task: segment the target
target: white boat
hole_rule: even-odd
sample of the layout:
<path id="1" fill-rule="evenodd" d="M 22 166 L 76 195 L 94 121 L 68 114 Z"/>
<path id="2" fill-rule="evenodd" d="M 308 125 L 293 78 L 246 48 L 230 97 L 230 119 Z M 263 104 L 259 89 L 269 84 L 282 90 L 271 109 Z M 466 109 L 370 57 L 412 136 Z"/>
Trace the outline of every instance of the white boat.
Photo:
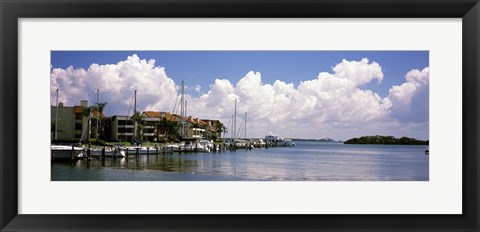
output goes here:
<path id="1" fill-rule="evenodd" d="M 185 143 L 183 142 L 179 144 L 175 148 L 174 146 L 173 151 L 178 152 L 210 152 L 210 149 L 206 146 L 203 144 L 199 142 L 189 143 Z"/>
<path id="2" fill-rule="evenodd" d="M 295 146 L 295 143 L 290 139 L 284 139 L 284 146 Z"/>
<path id="3" fill-rule="evenodd" d="M 282 138 L 277 135 L 273 135 L 271 134 L 266 136 L 265 137 L 265 142 L 277 146 L 295 146 L 295 143 L 290 139 L 286 139 Z"/>
<path id="4" fill-rule="evenodd" d="M 281 138 L 277 135 L 275 135 L 269 134 L 271 135 L 266 135 L 265 138 L 265 142 L 275 143 L 283 141 L 283 138 Z"/>
<path id="5" fill-rule="evenodd" d="M 129 155 L 133 155 L 136 154 L 137 150 L 140 155 L 153 154 L 155 154 L 156 150 L 156 148 L 154 147 L 136 146 L 129 146 L 126 148 L 128 151 Z M 160 153 L 160 149 L 159 147 L 159 151 Z"/>
<path id="6" fill-rule="evenodd" d="M 108 147 L 106 148 L 105 149 L 105 156 L 110 157 L 114 156 L 119 157 L 125 157 L 125 151 L 122 150 L 117 148 L 112 148 Z M 102 149 L 100 148 L 92 148 L 91 151 L 91 155 L 97 156 L 101 156 L 102 154 Z"/>
<path id="7" fill-rule="evenodd" d="M 69 159 L 73 157 L 77 157 L 79 155 L 83 152 L 83 148 L 79 147 L 64 145 L 51 145 L 51 151 L 52 157 L 54 160 L 63 159 Z"/>
<path id="8" fill-rule="evenodd" d="M 177 144 L 166 144 L 168 145 L 163 145 L 162 147 L 162 151 L 168 152 L 173 151 L 178 151 L 179 149 L 179 145 Z"/>
<path id="9" fill-rule="evenodd" d="M 263 139 L 259 138 L 255 138 L 254 140 L 253 138 L 253 145 L 258 147 L 262 147 L 265 146 L 265 143 Z"/>
<path id="10" fill-rule="evenodd" d="M 214 148 L 214 144 L 213 141 L 205 139 L 202 139 L 198 141 L 200 143 L 205 146 L 211 150 Z"/>

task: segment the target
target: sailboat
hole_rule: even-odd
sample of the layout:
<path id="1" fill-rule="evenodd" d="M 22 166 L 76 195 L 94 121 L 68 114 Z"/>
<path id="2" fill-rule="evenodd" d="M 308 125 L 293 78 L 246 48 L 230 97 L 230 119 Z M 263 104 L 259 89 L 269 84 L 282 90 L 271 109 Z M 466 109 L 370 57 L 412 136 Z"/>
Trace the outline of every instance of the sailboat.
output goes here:
<path id="1" fill-rule="evenodd" d="M 134 145 L 136 146 L 128 146 L 125 148 L 128 152 L 130 154 L 136 154 L 138 150 L 139 155 L 147 154 L 155 152 L 156 149 L 153 147 L 149 147 Z M 137 100 L 137 90 L 134 90 L 134 109 L 132 117 L 130 119 L 133 120 L 133 133 L 132 144 L 133 142 L 137 143 L 141 143 L 142 141 L 137 139 L 137 133 L 138 123 L 133 117 L 136 114 L 137 110 L 136 102 Z"/>
<path id="2" fill-rule="evenodd" d="M 83 150 L 83 148 L 77 147 L 73 145 L 62 145 L 56 144 L 58 140 L 58 112 L 59 108 L 58 99 L 59 89 L 57 89 L 56 92 L 56 107 L 55 120 L 54 139 L 54 143 L 50 146 L 52 160 L 70 159 L 79 155 L 80 155 Z"/>

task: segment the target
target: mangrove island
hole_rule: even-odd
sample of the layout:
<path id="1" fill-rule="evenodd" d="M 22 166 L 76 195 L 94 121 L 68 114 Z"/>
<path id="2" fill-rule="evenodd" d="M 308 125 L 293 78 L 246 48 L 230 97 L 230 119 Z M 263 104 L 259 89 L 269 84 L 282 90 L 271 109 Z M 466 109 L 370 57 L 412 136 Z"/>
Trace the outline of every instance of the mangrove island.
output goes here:
<path id="1" fill-rule="evenodd" d="M 345 141 L 344 144 L 376 144 L 397 145 L 427 145 L 429 144 L 429 140 L 424 141 L 422 140 L 418 140 L 413 138 L 405 137 L 397 138 L 393 136 L 384 136 L 376 135 L 374 136 L 364 136 L 357 138 L 353 138 Z"/>

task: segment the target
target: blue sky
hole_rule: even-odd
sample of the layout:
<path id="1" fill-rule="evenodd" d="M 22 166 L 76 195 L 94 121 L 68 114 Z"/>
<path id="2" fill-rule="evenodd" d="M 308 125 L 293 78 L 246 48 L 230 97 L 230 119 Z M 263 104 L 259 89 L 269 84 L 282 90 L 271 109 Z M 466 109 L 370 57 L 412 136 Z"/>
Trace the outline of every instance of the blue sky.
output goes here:
<path id="1" fill-rule="evenodd" d="M 101 101 L 109 101 L 106 111 L 107 115 L 125 114 L 133 88 L 138 88 L 140 99 L 138 103 L 140 110 L 172 111 L 178 86 L 183 80 L 188 87 L 189 111 L 199 117 L 212 117 L 225 121 L 230 117 L 232 104 L 223 102 L 236 98 L 243 104 L 240 109 L 249 112 L 259 125 L 258 131 L 252 130 L 255 136 L 260 137 L 272 128 L 277 128 L 280 123 L 290 123 L 295 122 L 297 127 L 305 129 L 290 133 L 289 137 L 307 137 L 311 138 L 327 136 L 342 139 L 367 133 L 388 134 L 428 139 L 428 107 L 429 51 L 424 51 L 51 51 L 52 74 L 51 79 L 51 89 L 52 97 L 56 88 L 60 88 L 63 93 L 60 99 L 68 105 L 78 105 L 79 100 L 86 99 L 92 102 L 95 96 L 94 91 L 101 88 Z M 323 126 L 322 132 L 311 130 L 305 121 L 311 121 Z M 326 79 L 317 78 L 321 72 L 328 74 Z M 286 107 L 282 111 L 279 106 Z"/>
<path id="2" fill-rule="evenodd" d="M 288 83 L 292 83 L 297 86 L 301 81 L 316 78 L 319 72 L 328 71 L 343 59 L 350 60 L 359 60 L 363 58 L 367 58 L 380 64 L 383 72 L 386 77 L 380 84 L 374 82 L 367 84 L 363 88 L 371 89 L 383 96 L 388 95 L 388 91 L 391 86 L 403 83 L 405 74 L 412 69 L 422 69 L 429 66 L 429 51 L 294 51 L 169 51 L 53 51 L 51 60 L 53 68 L 61 68 L 65 69 L 69 66 L 87 69 L 92 63 L 103 64 L 115 64 L 136 53 L 142 59 L 154 59 L 157 65 L 165 67 L 167 75 L 179 84 L 182 80 L 190 86 L 200 85 L 205 89 L 218 78 L 224 78 L 236 82 L 242 78 L 250 70 L 261 72 L 263 83 L 272 83 L 276 80 L 282 80 Z"/>

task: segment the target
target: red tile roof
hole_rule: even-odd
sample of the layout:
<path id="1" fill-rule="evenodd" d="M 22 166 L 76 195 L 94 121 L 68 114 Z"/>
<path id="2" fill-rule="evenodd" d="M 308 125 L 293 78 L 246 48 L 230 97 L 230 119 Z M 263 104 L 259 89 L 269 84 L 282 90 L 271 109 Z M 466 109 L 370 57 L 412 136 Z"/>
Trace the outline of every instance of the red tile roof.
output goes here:
<path id="1" fill-rule="evenodd" d="M 167 112 L 163 112 L 149 111 L 144 111 L 143 113 L 146 117 L 151 118 L 162 118 L 162 115 L 165 115 L 166 119 L 170 121 L 172 121 L 172 117 L 171 113 Z"/>
<path id="2" fill-rule="evenodd" d="M 74 106 L 74 113 L 83 113 L 84 111 L 84 107 L 82 106 Z"/>

